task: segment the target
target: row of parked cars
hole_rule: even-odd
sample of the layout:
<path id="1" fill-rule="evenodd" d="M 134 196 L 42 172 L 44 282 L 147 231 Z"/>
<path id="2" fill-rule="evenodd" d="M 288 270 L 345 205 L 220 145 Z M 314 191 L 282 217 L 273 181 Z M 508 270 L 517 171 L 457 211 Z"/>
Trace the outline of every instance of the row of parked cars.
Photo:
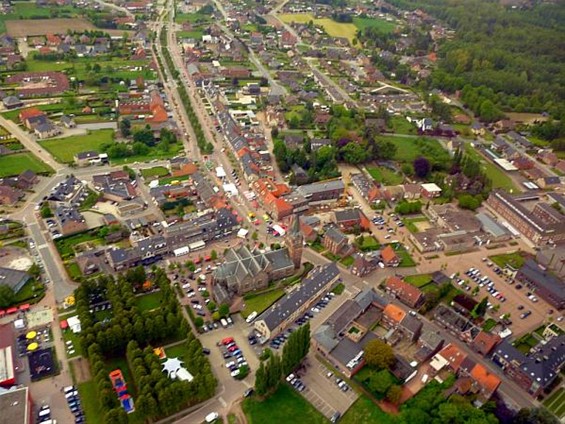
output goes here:
<path id="1" fill-rule="evenodd" d="M 485 288 L 491 296 L 495 298 L 501 302 L 505 302 L 506 300 L 505 296 L 497 290 L 495 286 L 493 281 L 487 276 L 481 274 L 479 270 L 474 268 L 470 268 L 464 273 L 477 283 L 481 288 Z"/>
<path id="2" fill-rule="evenodd" d="M 305 390 L 306 388 L 305 384 L 298 378 L 299 377 L 292 373 L 286 377 L 286 381 L 294 387 L 297 391 L 301 392 Z"/>
<path id="3" fill-rule="evenodd" d="M 241 368 L 249 365 L 246 361 L 242 351 L 237 345 L 235 341 L 232 337 L 227 337 L 220 342 L 220 346 L 223 356 L 226 361 L 225 366 L 230 371 L 230 375 L 235 378 L 241 373 Z"/>
<path id="4" fill-rule="evenodd" d="M 86 419 L 83 412 L 80 399 L 79 394 L 75 386 L 68 386 L 63 389 L 68 405 L 71 411 L 75 417 L 75 424 L 84 423 Z"/>

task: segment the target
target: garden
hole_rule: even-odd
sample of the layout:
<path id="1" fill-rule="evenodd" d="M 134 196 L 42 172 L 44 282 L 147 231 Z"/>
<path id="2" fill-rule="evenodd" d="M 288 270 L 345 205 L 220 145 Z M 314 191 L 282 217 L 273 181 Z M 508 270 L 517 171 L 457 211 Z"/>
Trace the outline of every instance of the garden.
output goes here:
<path id="1" fill-rule="evenodd" d="M 9 155 L 4 155 L 0 156 L 0 178 L 14 176 L 16 176 L 27 170 L 31 170 L 37 174 L 51 174 L 54 170 L 30 152 L 24 152 L 22 153 L 17 153 Z"/>

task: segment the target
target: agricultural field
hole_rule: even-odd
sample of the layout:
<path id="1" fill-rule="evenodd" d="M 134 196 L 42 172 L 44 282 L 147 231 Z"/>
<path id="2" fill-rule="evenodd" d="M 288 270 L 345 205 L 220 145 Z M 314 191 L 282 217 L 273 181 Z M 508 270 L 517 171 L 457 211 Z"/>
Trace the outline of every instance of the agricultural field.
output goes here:
<path id="1" fill-rule="evenodd" d="M 113 141 L 114 131 L 107 129 L 102 130 L 92 131 L 85 135 L 72 136 L 68 137 L 58 138 L 42 141 L 41 145 L 55 157 L 59 162 L 68 163 L 73 162 L 75 154 L 86 151 L 91 150 L 99 151 L 102 145 Z"/>
<path id="2" fill-rule="evenodd" d="M 18 175 L 22 172 L 27 170 L 31 170 L 39 174 L 49 174 L 53 172 L 53 170 L 31 153 L 18 153 L 11 155 L 0 156 L 0 178 Z"/>
<path id="3" fill-rule="evenodd" d="M 357 29 L 362 31 L 367 28 L 377 28 L 380 32 L 385 33 L 391 33 L 395 30 L 397 26 L 394 22 L 390 22 L 384 19 L 372 18 L 365 18 L 353 17 L 353 23 Z"/>
<path id="4" fill-rule="evenodd" d="M 61 32 L 72 31 L 81 32 L 87 30 L 96 30 L 95 26 L 93 25 L 85 19 L 79 18 L 68 19 L 64 18 L 57 19 L 9 20 L 5 21 L 6 31 L 11 37 L 20 38 L 30 36 Z"/>
<path id="5" fill-rule="evenodd" d="M 277 16 L 285 23 L 290 23 L 294 22 L 299 23 L 307 23 L 311 21 L 316 25 L 323 27 L 323 28 L 329 36 L 347 38 L 351 44 L 356 35 L 358 27 L 351 23 L 338 23 L 329 18 L 317 19 L 312 15 L 308 13 L 303 13 L 299 14 L 282 14 Z"/>

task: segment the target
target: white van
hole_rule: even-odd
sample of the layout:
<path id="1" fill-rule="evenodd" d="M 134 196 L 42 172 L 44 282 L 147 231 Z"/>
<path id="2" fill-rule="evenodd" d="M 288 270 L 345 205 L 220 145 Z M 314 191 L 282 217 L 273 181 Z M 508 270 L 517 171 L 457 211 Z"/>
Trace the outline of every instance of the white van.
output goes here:
<path id="1" fill-rule="evenodd" d="M 218 419 L 219 418 L 219 414 L 216 412 L 212 412 L 206 416 L 205 419 L 206 423 L 211 423 Z"/>
<path id="2" fill-rule="evenodd" d="M 75 387 L 73 386 L 68 386 L 63 388 L 63 392 L 66 394 L 75 390 Z M 71 343 L 72 345 L 72 342 Z"/>
<path id="3" fill-rule="evenodd" d="M 246 322 L 248 323 L 252 323 L 257 316 L 259 314 L 255 311 L 254 311 L 246 318 Z"/>
<path id="4" fill-rule="evenodd" d="M 228 325 L 226 320 L 223 318 L 221 318 L 220 322 L 223 328 L 227 328 Z"/>
<path id="5" fill-rule="evenodd" d="M 38 414 L 39 418 L 46 417 L 50 415 L 50 408 L 45 408 L 47 409 L 42 409 Z"/>

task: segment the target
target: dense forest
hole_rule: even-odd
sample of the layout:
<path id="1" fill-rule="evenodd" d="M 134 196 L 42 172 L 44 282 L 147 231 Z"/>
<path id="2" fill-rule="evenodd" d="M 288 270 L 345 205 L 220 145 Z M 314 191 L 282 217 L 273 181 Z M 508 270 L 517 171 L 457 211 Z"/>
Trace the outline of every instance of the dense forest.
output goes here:
<path id="1" fill-rule="evenodd" d="M 559 2 L 552 4 L 538 4 L 530 9 L 513 9 L 504 7 L 497 2 L 481 0 L 390 0 L 390 3 L 404 10 L 420 9 L 439 19 L 457 32 L 455 38 L 444 43 L 439 49 L 440 57 L 439 66 L 428 82 L 433 87 L 449 91 L 462 90 L 463 101 L 480 116 L 484 115 L 485 120 L 492 120 L 498 117 L 501 111 L 534 112 L 547 112 L 557 119 L 565 118 L 565 24 L 565 10 Z"/>

